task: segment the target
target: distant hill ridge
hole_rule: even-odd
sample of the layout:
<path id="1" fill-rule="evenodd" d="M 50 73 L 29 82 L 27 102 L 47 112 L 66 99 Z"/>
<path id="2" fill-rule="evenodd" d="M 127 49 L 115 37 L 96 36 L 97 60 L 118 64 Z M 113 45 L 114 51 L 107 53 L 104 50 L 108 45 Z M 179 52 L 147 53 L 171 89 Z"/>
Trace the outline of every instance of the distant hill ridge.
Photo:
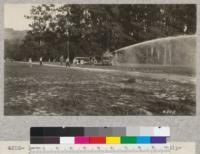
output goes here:
<path id="1" fill-rule="evenodd" d="M 5 28 L 4 31 L 4 39 L 10 40 L 14 40 L 12 39 L 17 40 L 15 39 L 23 40 L 27 32 L 26 30 L 21 30 L 23 31 L 17 30 L 15 30 L 11 28 Z"/>

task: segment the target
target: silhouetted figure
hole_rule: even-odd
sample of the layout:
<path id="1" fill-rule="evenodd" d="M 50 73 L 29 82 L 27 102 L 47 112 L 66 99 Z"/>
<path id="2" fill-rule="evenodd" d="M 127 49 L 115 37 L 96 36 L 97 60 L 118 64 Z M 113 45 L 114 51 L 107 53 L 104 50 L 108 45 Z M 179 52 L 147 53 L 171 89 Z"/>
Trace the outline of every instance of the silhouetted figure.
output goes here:
<path id="1" fill-rule="evenodd" d="M 39 62 L 40 60 L 40 65 L 44 64 L 42 62 L 42 57 L 40 57 Z"/>
<path id="2" fill-rule="evenodd" d="M 69 67 L 70 69 L 70 63 L 68 57 L 66 60 L 66 68 Z"/>
<path id="3" fill-rule="evenodd" d="M 29 66 L 32 67 L 32 58 L 29 58 Z"/>
<path id="4" fill-rule="evenodd" d="M 64 61 L 64 57 L 62 55 L 60 58 L 60 65 L 62 66 Z"/>

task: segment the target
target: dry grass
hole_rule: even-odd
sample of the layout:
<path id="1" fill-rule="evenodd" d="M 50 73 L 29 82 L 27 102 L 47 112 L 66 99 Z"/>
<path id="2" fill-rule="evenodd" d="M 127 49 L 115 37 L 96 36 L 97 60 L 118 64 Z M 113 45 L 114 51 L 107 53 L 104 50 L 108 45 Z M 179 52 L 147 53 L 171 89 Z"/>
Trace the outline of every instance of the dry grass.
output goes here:
<path id="1" fill-rule="evenodd" d="M 25 64 L 13 63 L 5 64 L 5 115 L 194 115 L 196 107 L 195 96 L 195 85 L 188 83 L 181 83 L 165 79 L 154 79 L 147 77 L 136 77 L 126 74 L 89 71 L 85 70 L 69 69 L 53 67 L 33 65 L 32 68 Z"/>

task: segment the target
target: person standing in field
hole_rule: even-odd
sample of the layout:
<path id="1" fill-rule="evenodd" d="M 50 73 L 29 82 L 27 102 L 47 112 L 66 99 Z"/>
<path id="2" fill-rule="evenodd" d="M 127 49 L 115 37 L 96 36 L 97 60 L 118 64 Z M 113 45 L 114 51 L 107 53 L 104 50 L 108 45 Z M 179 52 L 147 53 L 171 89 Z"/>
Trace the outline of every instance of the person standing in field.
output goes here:
<path id="1" fill-rule="evenodd" d="M 42 57 L 40 57 L 39 62 L 40 60 L 40 65 L 42 65 Z"/>
<path id="2" fill-rule="evenodd" d="M 66 61 L 66 68 L 69 67 L 70 69 L 70 65 L 69 58 L 67 58 Z"/>
<path id="3" fill-rule="evenodd" d="M 64 61 L 64 57 L 62 55 L 60 58 L 60 65 L 62 66 Z"/>
<path id="4" fill-rule="evenodd" d="M 29 66 L 32 67 L 32 58 L 29 58 Z"/>

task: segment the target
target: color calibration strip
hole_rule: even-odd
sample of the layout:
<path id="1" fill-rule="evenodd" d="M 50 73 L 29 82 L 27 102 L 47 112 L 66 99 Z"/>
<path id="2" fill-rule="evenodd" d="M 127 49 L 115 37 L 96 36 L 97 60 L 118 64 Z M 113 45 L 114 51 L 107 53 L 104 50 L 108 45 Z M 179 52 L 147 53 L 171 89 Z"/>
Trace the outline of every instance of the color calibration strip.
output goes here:
<path id="1" fill-rule="evenodd" d="M 31 144 L 165 144 L 167 141 L 167 137 L 169 137 L 170 133 L 169 127 L 142 127 L 138 129 L 136 128 L 114 127 L 80 127 L 64 127 L 66 128 L 58 127 L 32 127 L 31 130 Z M 135 134 L 140 134 L 136 136 Z"/>
<path id="2" fill-rule="evenodd" d="M 86 137 L 80 136 L 82 137 L 32 137 L 31 140 L 31 144 L 163 144 L 167 143 L 167 137 L 150 137 L 144 136 L 134 137 L 130 136 L 114 137 Z"/>
<path id="3" fill-rule="evenodd" d="M 138 137 L 125 136 L 121 137 L 68 137 L 60 137 L 60 144 L 151 144 L 166 143 L 166 137 Z"/>
<path id="4" fill-rule="evenodd" d="M 169 137 L 170 135 L 170 128 L 168 127 L 64 127 L 66 128 L 60 127 L 32 127 L 30 133 L 30 135 L 31 137 L 36 136 L 156 136 L 161 137 L 161 136 L 165 137 Z"/>

